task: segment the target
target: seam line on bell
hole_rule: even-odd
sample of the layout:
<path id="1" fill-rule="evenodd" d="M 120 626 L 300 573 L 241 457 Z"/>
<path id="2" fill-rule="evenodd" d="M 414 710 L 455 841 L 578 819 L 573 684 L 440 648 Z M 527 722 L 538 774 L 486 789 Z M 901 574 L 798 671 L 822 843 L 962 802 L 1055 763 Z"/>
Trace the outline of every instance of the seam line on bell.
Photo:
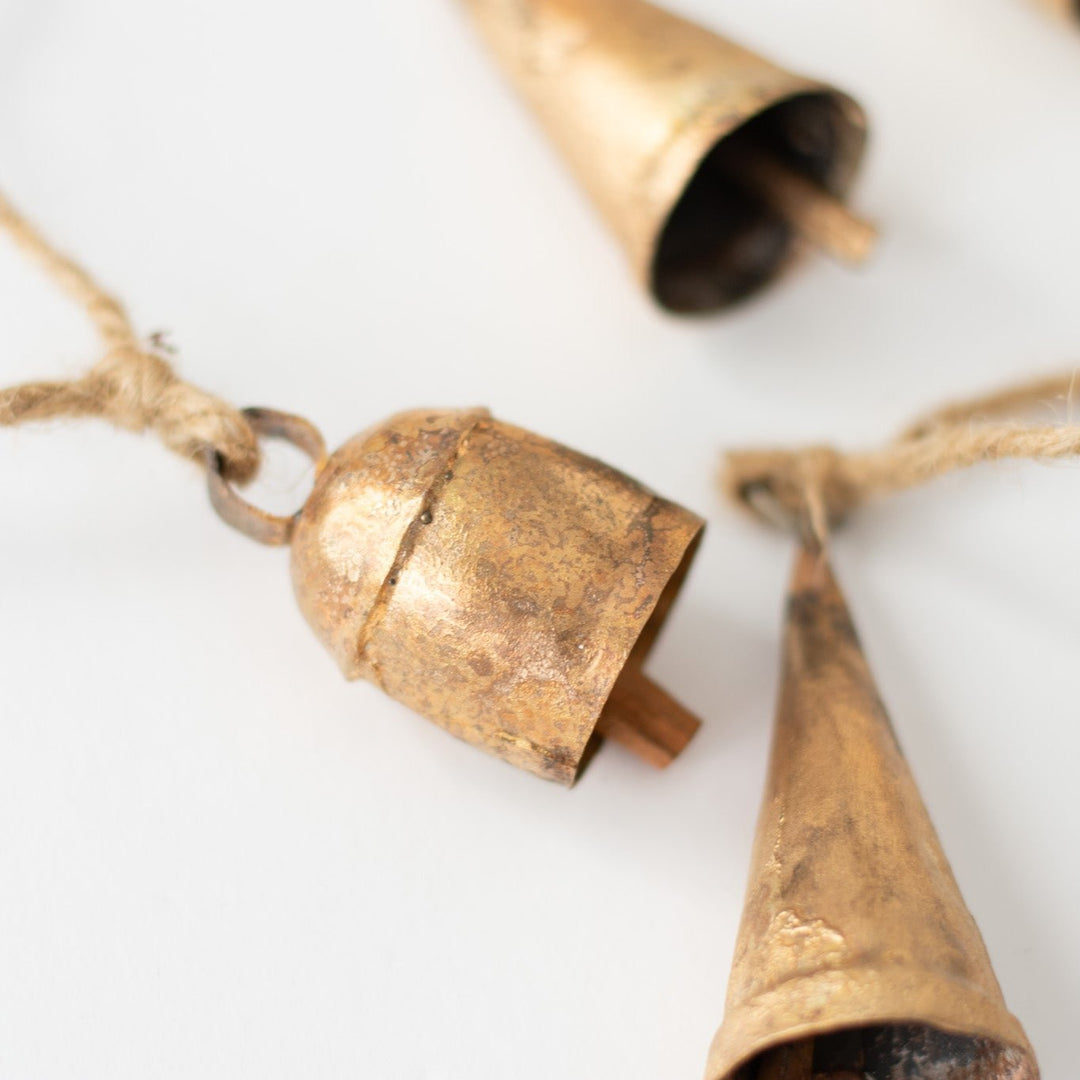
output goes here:
<path id="1" fill-rule="evenodd" d="M 452 481 L 454 468 L 468 448 L 468 442 L 480 424 L 490 419 L 490 413 L 484 410 L 477 413 L 471 423 L 462 430 L 453 450 L 440 467 L 437 475 L 423 494 L 418 512 L 406 529 L 390 567 L 380 586 L 360 633 L 356 653 L 358 660 L 366 660 L 374 683 L 386 693 L 379 661 L 374 657 L 366 654 L 372 639 L 389 606 L 393 591 L 413 552 L 421 532 L 428 525 L 420 519 L 432 511 L 444 489 Z"/>

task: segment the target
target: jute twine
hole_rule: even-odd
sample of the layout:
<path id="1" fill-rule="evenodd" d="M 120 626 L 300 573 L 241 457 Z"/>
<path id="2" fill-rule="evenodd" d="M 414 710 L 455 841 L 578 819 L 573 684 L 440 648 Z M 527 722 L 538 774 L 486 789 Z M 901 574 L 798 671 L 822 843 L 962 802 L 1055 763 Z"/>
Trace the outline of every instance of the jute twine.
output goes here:
<path id="1" fill-rule="evenodd" d="M 0 193 L 0 223 L 23 252 L 37 261 L 63 290 L 84 309 L 102 338 L 106 354 L 84 375 L 76 380 L 28 383 L 0 391 L 0 425 L 8 426 L 60 417 L 100 417 L 117 426 L 137 432 L 153 430 L 170 449 L 188 458 L 205 459 L 208 451 L 218 455 L 224 474 L 237 481 L 247 480 L 258 470 L 259 450 L 255 434 L 241 412 L 216 397 L 179 379 L 168 362 L 149 344 L 139 339 L 122 305 L 101 288 L 86 271 L 53 248 Z"/>
<path id="2" fill-rule="evenodd" d="M 1080 426 L 1070 423 L 1048 424 L 1018 420 L 1041 404 L 1072 401 L 1077 376 L 1061 375 L 1034 380 L 974 399 L 950 404 L 914 422 L 889 444 L 874 450 L 845 453 L 827 445 L 793 449 L 733 451 L 726 456 L 721 482 L 732 501 L 770 524 L 795 529 L 807 541 L 823 547 L 830 531 L 866 501 L 923 484 L 952 471 L 1009 458 L 1048 462 L 1080 455 Z"/>

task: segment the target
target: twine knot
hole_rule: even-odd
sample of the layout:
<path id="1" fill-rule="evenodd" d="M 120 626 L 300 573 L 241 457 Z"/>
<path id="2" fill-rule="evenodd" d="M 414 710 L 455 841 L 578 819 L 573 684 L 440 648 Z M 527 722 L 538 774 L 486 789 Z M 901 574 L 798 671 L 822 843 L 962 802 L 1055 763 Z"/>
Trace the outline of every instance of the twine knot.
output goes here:
<path id="1" fill-rule="evenodd" d="M 725 460 L 721 483 L 730 499 L 765 522 L 797 532 L 805 542 L 818 547 L 826 545 L 829 532 L 868 499 L 920 485 L 946 473 L 985 462 L 1014 458 L 1048 462 L 1080 455 L 1080 426 L 1068 424 L 1021 423 L 1015 416 L 1056 400 L 1070 402 L 1074 388 L 1073 374 L 1040 379 L 965 402 L 948 405 L 908 426 L 894 441 L 879 449 L 846 453 L 825 444 L 798 449 L 746 450 L 730 452 Z"/>
<path id="2" fill-rule="evenodd" d="M 728 497 L 768 524 L 797 532 L 805 539 L 821 543 L 830 529 L 842 523 L 860 501 L 859 490 L 845 471 L 845 456 L 829 445 L 817 445 L 798 450 L 762 450 L 734 451 L 728 455 L 722 480 Z"/>
<path id="3" fill-rule="evenodd" d="M 102 402 L 102 415 L 118 426 L 139 433 L 151 425 L 156 415 L 160 412 L 167 391 L 177 380 L 169 365 L 160 356 L 127 344 L 112 348 L 91 371 L 85 380 L 87 389 L 99 396 Z"/>
<path id="4" fill-rule="evenodd" d="M 185 457 L 202 459 L 208 452 L 218 455 L 223 463 L 223 471 L 231 480 L 244 481 L 254 475 L 259 463 L 259 450 L 256 438 L 243 414 L 219 399 L 181 380 L 167 361 L 153 350 L 126 343 L 112 349 L 92 370 L 86 379 L 93 399 L 100 403 L 100 415 L 120 427 L 136 432 L 154 430 L 169 448 Z"/>
<path id="5" fill-rule="evenodd" d="M 186 457 L 203 460 L 215 454 L 226 477 L 242 483 L 257 472 L 260 456 L 256 435 L 242 413 L 220 399 L 180 379 L 161 354 L 139 340 L 124 308 L 80 267 L 59 253 L 0 195 L 0 226 L 5 227 L 19 247 L 36 259 L 67 293 L 83 307 L 105 344 L 106 355 L 83 377 L 68 381 L 30 383 L 0 391 L 0 426 L 59 417 L 100 417 L 124 429 L 139 432 L 153 429 L 169 448 Z"/>

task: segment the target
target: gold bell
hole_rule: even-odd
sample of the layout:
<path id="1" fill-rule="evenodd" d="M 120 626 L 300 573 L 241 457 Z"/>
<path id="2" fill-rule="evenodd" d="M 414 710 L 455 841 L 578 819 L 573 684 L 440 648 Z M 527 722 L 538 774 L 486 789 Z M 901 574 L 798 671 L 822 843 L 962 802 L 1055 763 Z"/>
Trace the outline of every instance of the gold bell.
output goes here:
<path id="1" fill-rule="evenodd" d="M 293 579 L 301 609 L 348 679 L 363 677 L 457 736 L 545 778 L 571 785 L 602 734 L 622 742 L 656 765 L 665 765 L 684 747 L 699 721 L 643 675 L 641 667 L 683 581 L 704 525 L 699 518 L 600 462 L 495 419 L 485 410 L 405 412 L 350 441 L 329 458 L 291 531 Z"/>
<path id="2" fill-rule="evenodd" d="M 1080 19 L 1080 0 L 1035 0 L 1039 5 L 1058 16 L 1064 18 Z"/>
<path id="3" fill-rule="evenodd" d="M 696 312 L 721 308 L 747 296 L 771 279 L 789 259 L 797 235 L 847 261 L 861 261 L 873 247 L 874 229 L 850 215 L 839 201 L 851 184 L 865 145 L 865 114 L 851 98 L 824 84 L 793 75 L 705 29 L 640 0 L 465 0 L 491 47 L 626 250 L 634 272 L 662 306 L 675 311 Z"/>
<path id="4" fill-rule="evenodd" d="M 737 945 L 724 1022 L 713 1042 L 706 1080 L 841 1080 L 930 1077 L 940 1080 L 1036 1080 L 1039 1074 L 1031 1047 L 1018 1021 L 1007 1011 L 979 931 L 966 908 L 876 690 L 843 598 L 823 555 L 801 553 L 789 598 L 782 685 L 767 788 L 758 828 L 746 905 Z"/>

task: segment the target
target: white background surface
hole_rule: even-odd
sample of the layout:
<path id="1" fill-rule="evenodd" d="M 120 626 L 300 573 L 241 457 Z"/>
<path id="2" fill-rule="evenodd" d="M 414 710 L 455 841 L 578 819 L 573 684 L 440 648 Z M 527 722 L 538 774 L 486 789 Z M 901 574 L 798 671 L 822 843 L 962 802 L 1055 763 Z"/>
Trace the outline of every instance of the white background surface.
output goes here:
<path id="1" fill-rule="evenodd" d="M 886 231 L 878 258 L 862 275 L 814 259 L 750 306 L 724 318 L 682 322 L 658 314 L 635 291 L 617 253 L 448 0 L 376 4 L 5 0 L 0 3 L 0 157 L 4 190 L 128 302 L 141 329 L 171 331 L 184 375 L 239 403 L 269 404 L 311 416 L 334 442 L 409 405 L 478 405 L 609 460 L 711 518 L 708 540 L 651 668 L 708 722 L 684 760 L 661 775 L 608 747 L 574 792 L 546 785 L 458 743 L 363 685 L 345 685 L 292 606 L 286 556 L 233 535 L 208 511 L 198 471 L 154 444 L 89 422 L 0 435 L 0 686 L 0 1079 L 362 1077 L 374 1080 L 649 1080 L 699 1076 L 722 1005 L 760 791 L 775 687 L 779 612 L 791 545 L 725 509 L 712 483 L 720 447 L 829 438 L 851 446 L 875 441 L 937 401 L 1075 362 L 1079 354 L 1080 42 L 1019 1 L 685 0 L 680 6 L 793 67 L 829 78 L 859 96 L 874 119 L 874 143 L 856 200 Z M 1077 826 L 1080 471 L 1070 466 L 982 469 L 868 510 L 836 542 L 836 561 L 886 699 L 1013 1009 L 1028 1027 L 1049 1080 L 1074 1077 L 1080 894 Z M 82 317 L 0 243 L 0 370 L 4 381 L 76 374 L 99 354 Z M 288 506 L 306 484 L 287 457 L 272 457 L 263 489 Z"/>

